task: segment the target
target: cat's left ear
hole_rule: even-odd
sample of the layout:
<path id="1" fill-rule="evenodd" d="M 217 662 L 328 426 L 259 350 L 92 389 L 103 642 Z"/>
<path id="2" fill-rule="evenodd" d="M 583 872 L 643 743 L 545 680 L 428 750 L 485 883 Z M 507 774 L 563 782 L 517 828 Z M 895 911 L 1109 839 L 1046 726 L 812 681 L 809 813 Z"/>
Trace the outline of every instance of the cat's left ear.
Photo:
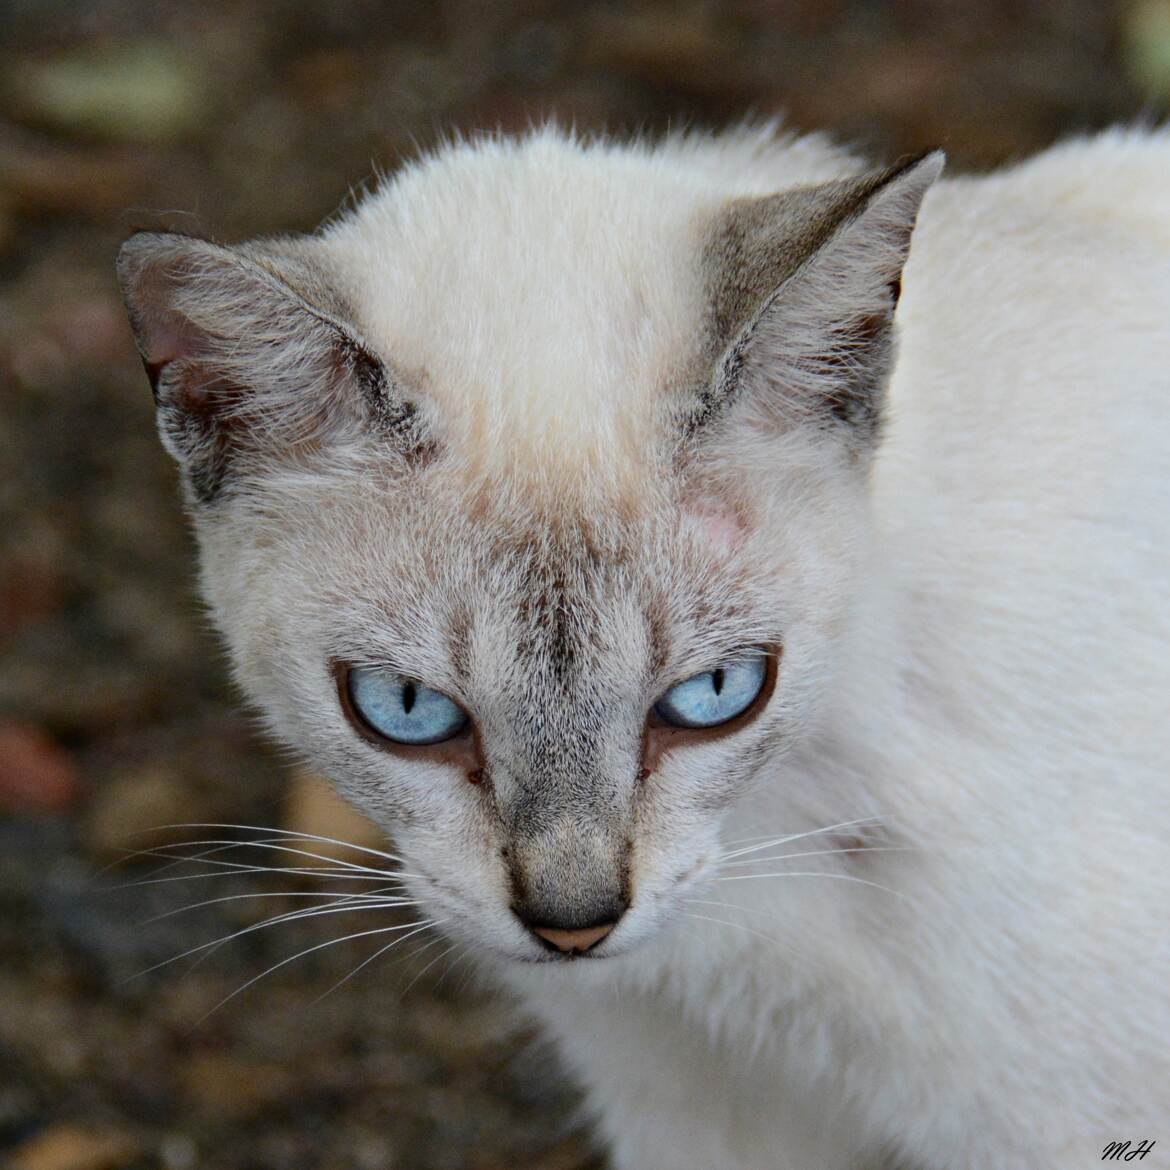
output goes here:
<path id="1" fill-rule="evenodd" d="M 758 199 L 739 200 L 724 208 L 709 231 L 704 260 L 711 291 L 714 363 L 711 379 L 686 411 L 685 429 L 691 436 L 741 409 L 784 429 L 806 424 L 845 440 L 853 449 L 866 449 L 874 440 L 893 354 L 893 322 L 912 233 L 923 197 L 944 168 L 944 154 L 935 151 L 883 171 Z"/>

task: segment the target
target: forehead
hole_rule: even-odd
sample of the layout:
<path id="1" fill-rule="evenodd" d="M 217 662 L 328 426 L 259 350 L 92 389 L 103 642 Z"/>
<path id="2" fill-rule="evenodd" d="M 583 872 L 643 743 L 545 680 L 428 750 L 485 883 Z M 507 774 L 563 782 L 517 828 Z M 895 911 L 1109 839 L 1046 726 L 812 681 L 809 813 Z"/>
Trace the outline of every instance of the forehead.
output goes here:
<path id="1" fill-rule="evenodd" d="M 312 581 L 329 581 L 329 629 L 355 651 L 395 662 L 400 651 L 422 655 L 427 667 L 468 677 L 507 662 L 553 667 L 565 681 L 616 664 L 637 664 L 640 670 L 665 668 L 669 660 L 752 639 L 760 573 L 750 556 L 718 544 L 675 501 L 663 498 L 632 517 L 602 510 L 588 514 L 542 512 L 519 516 L 498 508 L 468 509 L 463 492 L 436 467 L 415 482 L 388 493 L 346 491 L 346 500 L 336 508 L 309 505 L 297 548 L 313 552 Z"/>
<path id="2" fill-rule="evenodd" d="M 599 475 L 621 475 L 654 425 L 664 392 L 686 375 L 694 360 L 705 315 L 702 245 L 703 217 L 717 197 L 683 169 L 642 153 L 580 149 L 556 138 L 452 151 L 405 173 L 327 237 L 348 284 L 362 331 L 434 410 L 449 445 L 478 469 L 536 463 L 584 467 Z"/>

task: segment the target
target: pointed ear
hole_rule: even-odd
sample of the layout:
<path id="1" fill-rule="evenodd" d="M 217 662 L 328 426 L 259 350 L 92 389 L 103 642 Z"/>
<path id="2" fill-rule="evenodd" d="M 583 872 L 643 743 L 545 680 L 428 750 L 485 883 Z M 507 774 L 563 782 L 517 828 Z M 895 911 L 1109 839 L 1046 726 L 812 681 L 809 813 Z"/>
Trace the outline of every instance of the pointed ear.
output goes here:
<path id="1" fill-rule="evenodd" d="M 944 155 L 938 150 L 882 172 L 737 203 L 723 210 L 704 255 L 711 280 L 716 359 L 713 374 L 686 422 L 691 434 L 745 402 L 756 416 L 786 428 L 803 423 L 834 431 L 857 450 L 873 444 L 893 355 L 893 319 L 912 233 L 922 198 L 943 169 Z"/>
<path id="2" fill-rule="evenodd" d="M 207 504 L 247 475 L 275 462 L 303 457 L 325 445 L 358 441 L 376 432 L 405 450 L 418 442 L 414 409 L 399 393 L 385 367 L 337 311 L 338 300 L 302 249 L 289 240 L 231 248 L 171 233 L 141 233 L 125 242 L 118 257 L 118 274 L 136 341 L 155 395 L 159 429 L 165 446 L 181 465 L 194 500 Z"/>

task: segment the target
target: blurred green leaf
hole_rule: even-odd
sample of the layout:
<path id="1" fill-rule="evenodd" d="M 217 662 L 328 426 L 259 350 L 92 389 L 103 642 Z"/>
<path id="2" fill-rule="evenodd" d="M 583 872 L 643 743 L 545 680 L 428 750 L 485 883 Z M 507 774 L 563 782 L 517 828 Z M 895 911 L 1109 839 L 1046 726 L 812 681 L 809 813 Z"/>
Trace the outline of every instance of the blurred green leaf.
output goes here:
<path id="1" fill-rule="evenodd" d="M 159 41 L 143 41 L 114 47 L 89 48 L 43 61 L 23 63 L 13 75 L 12 87 L 25 114 L 61 129 L 135 141 L 158 142 L 172 141 L 198 125 L 209 112 L 207 92 L 196 64 L 172 45 Z"/>
<path id="2" fill-rule="evenodd" d="M 1135 83 L 1151 98 L 1170 98 L 1170 0 L 1142 0 L 1130 7 L 1125 16 L 1124 33 L 1124 58 L 1127 71 Z"/>

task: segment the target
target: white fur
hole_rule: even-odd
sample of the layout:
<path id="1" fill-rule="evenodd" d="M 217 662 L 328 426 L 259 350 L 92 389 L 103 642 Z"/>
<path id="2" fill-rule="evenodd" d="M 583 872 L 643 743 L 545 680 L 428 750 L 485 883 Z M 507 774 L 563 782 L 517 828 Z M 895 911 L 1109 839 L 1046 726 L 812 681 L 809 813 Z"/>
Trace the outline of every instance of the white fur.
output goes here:
<path id="1" fill-rule="evenodd" d="M 1133 130 L 1070 143 L 990 177 L 939 181 L 922 206 L 898 312 L 901 338 L 882 440 L 866 484 L 798 435 L 745 439 L 705 490 L 735 503 L 737 518 L 716 524 L 710 558 L 739 566 L 717 595 L 744 599 L 788 631 L 772 729 L 783 742 L 723 818 L 700 810 L 704 783 L 734 765 L 735 743 L 674 753 L 636 848 L 638 891 L 608 959 L 522 965 L 524 934 L 510 918 L 492 841 L 469 810 L 476 791 L 438 764 L 405 770 L 354 736 L 335 707 L 325 655 L 399 661 L 440 689 L 457 686 L 437 630 L 449 598 L 470 599 L 488 615 L 474 645 L 484 689 L 460 697 L 505 738 L 509 717 L 490 714 L 511 635 L 501 599 L 523 585 L 482 558 L 467 485 L 487 483 L 493 532 L 538 499 L 589 500 L 605 533 L 615 500 L 643 499 L 647 533 L 666 523 L 652 450 L 662 396 L 702 312 L 695 226 L 729 200 L 857 173 L 858 163 L 819 138 L 785 140 L 766 130 L 649 146 L 583 145 L 553 133 L 453 147 L 409 169 L 325 234 L 322 246 L 347 282 L 361 335 L 412 382 L 453 463 L 424 473 L 408 494 L 379 482 L 368 455 L 354 455 L 325 485 L 314 470 L 286 470 L 259 500 L 200 522 L 205 582 L 245 683 L 282 737 L 304 748 L 354 798 L 399 830 L 403 854 L 434 881 L 420 890 L 460 939 L 502 956 L 492 963 L 558 1042 L 623 1170 L 861 1170 L 884 1163 L 930 1170 L 1071 1170 L 1095 1164 L 1108 1140 L 1154 1138 L 1170 1147 L 1170 454 L 1170 136 Z M 797 834 L 876 817 L 890 850 L 727 868 L 723 874 L 816 873 L 824 875 L 714 881 L 716 856 L 747 836 Z M 677 549 L 707 538 L 719 501 L 699 504 L 673 553 L 645 541 L 646 578 L 687 581 Z M 701 669 L 719 630 L 699 629 L 678 644 L 676 674 Z M 621 646 L 641 652 L 630 587 L 610 600 Z M 828 849 L 852 828 L 756 855 Z M 616 719 L 645 700 L 631 685 L 615 699 Z M 672 894 L 666 876 L 693 863 L 695 880 Z"/>
<path id="2" fill-rule="evenodd" d="M 732 198 L 770 194 L 779 186 L 815 183 L 857 172 L 856 160 L 816 138 L 791 141 L 781 159 L 769 127 L 717 139 L 681 137 L 659 147 L 573 143 L 549 129 L 525 139 L 491 138 L 441 153 L 401 172 L 385 190 L 327 232 L 326 242 L 349 283 L 364 330 L 400 368 L 425 371 L 425 385 L 444 438 L 479 472 L 515 474 L 516 464 L 554 467 L 562 491 L 574 464 L 595 480 L 622 480 L 640 465 L 663 377 L 675 371 L 678 356 L 688 354 L 703 296 L 696 259 L 697 221 Z"/>

